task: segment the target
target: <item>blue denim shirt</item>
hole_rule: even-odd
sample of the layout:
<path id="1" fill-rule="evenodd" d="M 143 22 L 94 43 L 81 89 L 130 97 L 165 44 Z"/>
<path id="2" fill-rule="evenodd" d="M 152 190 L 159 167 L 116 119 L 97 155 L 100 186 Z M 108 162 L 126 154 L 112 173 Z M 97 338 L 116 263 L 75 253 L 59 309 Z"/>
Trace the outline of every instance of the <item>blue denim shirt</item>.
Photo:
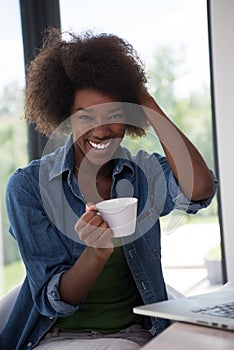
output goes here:
<path id="1" fill-rule="evenodd" d="M 67 316 L 79 309 L 79 305 L 74 306 L 61 301 L 58 288 L 61 275 L 73 265 L 85 248 L 84 242 L 80 241 L 77 234 L 74 230 L 75 223 L 85 210 L 85 199 L 73 174 L 74 160 L 74 152 L 70 137 L 65 145 L 39 160 L 34 161 L 24 168 L 16 171 L 9 180 L 6 195 L 6 202 L 10 224 L 10 232 L 17 241 L 26 269 L 26 276 L 12 312 L 0 336 L 0 350 L 32 349 L 38 344 L 40 340 L 53 325 L 59 316 Z M 138 198 L 137 228 L 134 234 L 124 239 L 122 243 L 128 265 L 144 303 L 151 303 L 167 299 L 166 291 L 161 267 L 160 238 L 160 228 L 159 217 L 167 214 L 176 208 L 191 213 L 195 213 L 200 209 L 206 207 L 211 202 L 212 198 L 199 202 L 190 202 L 180 190 L 165 157 L 155 153 L 149 154 L 142 150 L 133 157 L 126 148 L 120 147 L 115 156 L 111 198 L 133 196 Z M 158 334 L 168 325 L 168 321 L 157 318 L 151 318 L 154 334 Z"/>

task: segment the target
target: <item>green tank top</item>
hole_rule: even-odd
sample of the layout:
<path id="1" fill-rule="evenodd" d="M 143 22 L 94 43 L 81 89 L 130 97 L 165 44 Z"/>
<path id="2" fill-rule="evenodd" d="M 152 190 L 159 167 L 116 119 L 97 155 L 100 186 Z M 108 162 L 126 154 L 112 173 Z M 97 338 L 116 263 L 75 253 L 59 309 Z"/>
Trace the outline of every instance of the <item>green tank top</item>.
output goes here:
<path id="1" fill-rule="evenodd" d="M 94 284 L 80 308 L 73 315 L 66 317 L 60 317 L 53 326 L 64 329 L 85 331 L 86 330 L 95 330 L 101 333 L 113 333 L 125 328 L 135 323 L 140 323 L 142 317 L 133 313 L 132 309 L 134 306 L 142 304 L 142 300 L 140 296 L 126 261 L 122 247 L 116 247 L 101 273 Z"/>

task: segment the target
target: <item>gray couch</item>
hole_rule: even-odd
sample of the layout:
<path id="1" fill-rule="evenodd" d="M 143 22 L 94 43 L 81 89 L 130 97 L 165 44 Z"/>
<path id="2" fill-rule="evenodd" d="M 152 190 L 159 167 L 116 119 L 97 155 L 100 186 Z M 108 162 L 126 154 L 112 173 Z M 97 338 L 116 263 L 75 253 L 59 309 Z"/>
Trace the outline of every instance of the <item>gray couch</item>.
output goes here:
<path id="1" fill-rule="evenodd" d="M 9 291 L 5 296 L 0 299 L 0 333 L 14 305 L 14 303 L 20 290 L 21 286 L 21 284 L 19 284 Z"/>
<path id="2" fill-rule="evenodd" d="M 21 287 L 21 283 L 8 292 L 7 294 L 0 299 L 0 334 L 3 327 L 9 316 Z M 167 284 L 166 288 L 167 287 L 168 298 L 171 299 L 177 298 L 183 296 L 183 295 L 173 288 Z"/>

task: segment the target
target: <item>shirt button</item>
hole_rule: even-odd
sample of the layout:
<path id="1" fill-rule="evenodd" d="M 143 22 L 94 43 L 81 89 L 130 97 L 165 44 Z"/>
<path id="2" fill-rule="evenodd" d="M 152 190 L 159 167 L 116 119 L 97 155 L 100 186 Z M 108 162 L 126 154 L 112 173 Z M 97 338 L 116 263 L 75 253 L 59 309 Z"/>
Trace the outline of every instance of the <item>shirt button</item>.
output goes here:
<path id="1" fill-rule="evenodd" d="M 50 320 L 53 320 L 53 317 L 49 317 Z"/>
<path id="2" fill-rule="evenodd" d="M 27 345 L 28 349 L 31 345 L 32 347 L 32 342 L 28 342 Z"/>
<path id="3" fill-rule="evenodd" d="M 141 285 L 143 289 L 143 290 L 147 290 L 147 287 L 144 281 L 143 282 L 142 280 Z"/>

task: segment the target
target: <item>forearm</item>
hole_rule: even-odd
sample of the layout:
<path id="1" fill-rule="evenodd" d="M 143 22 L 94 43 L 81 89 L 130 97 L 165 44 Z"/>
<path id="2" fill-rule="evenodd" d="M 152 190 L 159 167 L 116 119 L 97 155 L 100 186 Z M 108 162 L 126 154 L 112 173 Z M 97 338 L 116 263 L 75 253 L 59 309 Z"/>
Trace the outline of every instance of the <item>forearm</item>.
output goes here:
<path id="1" fill-rule="evenodd" d="M 212 175 L 203 158 L 197 149 L 179 129 L 174 125 L 160 108 L 150 95 L 144 100 L 144 105 L 149 108 L 144 108 L 145 113 L 149 121 L 159 138 L 174 175 L 179 183 L 182 190 L 187 197 L 194 201 L 204 199 L 209 197 L 213 194 L 214 188 L 214 181 Z"/>
<path id="2" fill-rule="evenodd" d="M 61 276 L 59 288 L 59 292 L 62 300 L 67 303 L 74 305 L 78 305 L 87 295 L 90 289 L 103 269 L 112 252 L 113 252 L 113 248 L 101 248 L 97 249 L 92 247 L 87 247 L 81 255 L 77 260 L 74 265 Z"/>
<path id="3" fill-rule="evenodd" d="M 173 133 L 174 138 L 169 136 L 170 141 L 166 145 L 161 141 L 166 156 L 172 169 L 173 173 L 179 184 L 184 194 L 190 199 L 194 201 L 202 200 L 208 198 L 213 194 L 215 186 L 213 177 L 203 158 L 198 151 L 188 139 L 177 129 Z"/>

